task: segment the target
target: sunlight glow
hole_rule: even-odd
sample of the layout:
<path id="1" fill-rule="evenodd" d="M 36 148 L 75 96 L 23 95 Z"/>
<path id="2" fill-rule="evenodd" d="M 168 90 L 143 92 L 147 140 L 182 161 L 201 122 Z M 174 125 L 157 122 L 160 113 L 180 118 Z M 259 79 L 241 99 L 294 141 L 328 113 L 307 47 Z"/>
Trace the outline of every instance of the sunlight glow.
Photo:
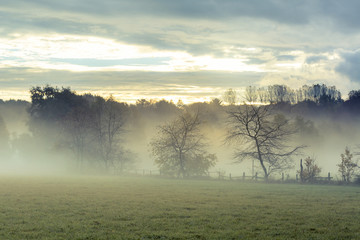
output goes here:
<path id="1" fill-rule="evenodd" d="M 264 71 L 257 65 L 250 65 L 246 64 L 246 58 L 217 58 L 210 56 L 193 56 L 185 52 L 177 51 L 161 51 L 145 46 L 124 44 L 107 38 L 54 34 L 56 35 L 18 35 L 10 41 L 5 38 L 0 38 L 0 50 L 1 58 L 0 68 L 19 67 L 64 70 L 77 72 L 90 71 L 148 71 L 161 72 L 184 71 L 198 71 L 202 70 L 217 71 L 244 72 L 242 71 L 260 72 Z M 107 64 L 110 66 L 102 66 L 102 61 L 110 61 L 114 62 Z M 91 66 L 87 66 L 86 63 L 89 59 L 93 61 Z M 125 62 L 130 59 L 134 59 L 133 62 Z M 140 64 L 146 60 L 148 64 Z M 124 61 L 119 64 L 115 61 Z M 252 51 L 255 49 L 247 49 Z"/>

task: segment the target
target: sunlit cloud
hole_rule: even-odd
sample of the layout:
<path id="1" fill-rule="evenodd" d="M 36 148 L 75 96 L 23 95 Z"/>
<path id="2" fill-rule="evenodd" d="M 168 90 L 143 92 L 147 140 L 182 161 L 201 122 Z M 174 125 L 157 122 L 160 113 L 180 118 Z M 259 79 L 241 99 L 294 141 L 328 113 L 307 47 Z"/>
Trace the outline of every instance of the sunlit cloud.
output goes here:
<path id="1" fill-rule="evenodd" d="M 0 44 L 2 56 L 0 67 L 17 67 L 38 68 L 59 70 L 80 71 L 163 71 L 197 71 L 201 70 L 226 71 L 234 71 L 238 72 L 249 71 L 259 72 L 263 71 L 259 66 L 246 64 L 246 58 L 241 59 L 237 58 L 217 58 L 210 56 L 193 56 L 186 52 L 174 51 L 159 51 L 146 46 L 132 45 L 116 42 L 114 40 L 96 37 L 85 37 L 66 35 L 51 35 L 47 36 L 19 36 L 15 39 L 8 41 L 8 39 L 0 39 Z"/>

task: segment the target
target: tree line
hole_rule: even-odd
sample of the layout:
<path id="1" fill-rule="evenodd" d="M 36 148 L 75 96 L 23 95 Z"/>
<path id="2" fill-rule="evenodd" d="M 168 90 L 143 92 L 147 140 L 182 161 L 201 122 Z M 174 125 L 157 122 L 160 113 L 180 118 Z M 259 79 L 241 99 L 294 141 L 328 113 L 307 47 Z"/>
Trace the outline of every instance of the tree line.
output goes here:
<path id="1" fill-rule="evenodd" d="M 244 96 L 242 100 L 248 103 L 254 103 L 271 104 L 287 102 L 294 104 L 306 101 L 310 101 L 318 104 L 322 104 L 342 102 L 341 92 L 334 86 L 329 87 L 324 84 L 315 84 L 311 86 L 305 85 L 298 89 L 292 89 L 285 85 L 273 85 L 265 87 L 260 87 L 250 86 L 246 87 Z M 233 89 L 229 89 L 224 95 L 224 100 L 230 104 L 234 104 L 238 100 L 240 100 L 236 98 L 236 94 Z M 353 91 L 348 94 L 353 95 Z"/>
<path id="2" fill-rule="evenodd" d="M 134 104 L 129 104 L 116 101 L 111 95 L 107 98 L 90 94 L 80 95 L 68 88 L 60 88 L 49 86 L 30 88 L 31 103 L 20 102 L 28 111 L 27 125 L 30 133 L 11 137 L 3 120 L 0 117 L 0 153 L 5 159 L 14 155 L 25 158 L 30 157 L 41 158 L 39 151 L 45 149 L 50 153 L 65 152 L 71 157 L 74 168 L 83 169 L 90 166 L 101 169 L 105 172 L 124 172 L 135 164 L 136 153 L 126 148 L 127 136 L 134 135 L 141 138 L 144 125 L 151 121 L 157 123 L 156 130 L 148 144 L 151 155 L 163 174 L 182 178 L 207 175 L 210 168 L 216 165 L 217 155 L 211 152 L 207 138 L 209 128 L 223 128 L 226 132 L 225 142 L 234 150 L 234 157 L 237 162 L 252 160 L 259 165 L 265 179 L 278 172 L 293 168 L 294 162 L 303 157 L 307 145 L 293 140 L 300 134 L 310 135 L 316 132 L 313 122 L 305 119 L 315 113 L 323 112 L 327 114 L 352 116 L 356 120 L 359 116 L 360 90 L 352 90 L 345 102 L 336 88 L 323 85 L 305 86 L 297 90 L 292 90 L 286 86 L 274 85 L 266 88 L 247 87 L 245 93 L 246 101 L 240 104 L 238 93 L 231 89 L 225 92 L 222 99 L 214 99 L 210 102 L 196 103 L 185 105 L 180 100 L 177 104 L 165 100 L 157 101 L 141 99 Z M 358 172 L 356 153 L 352 154 L 347 147 L 345 153 L 341 155 L 341 161 L 338 166 L 342 181 L 350 182 Z M 303 182 L 310 182 L 321 172 L 313 158 L 307 157 L 301 164 L 299 174 Z M 33 149 L 40 149 L 34 153 Z"/>

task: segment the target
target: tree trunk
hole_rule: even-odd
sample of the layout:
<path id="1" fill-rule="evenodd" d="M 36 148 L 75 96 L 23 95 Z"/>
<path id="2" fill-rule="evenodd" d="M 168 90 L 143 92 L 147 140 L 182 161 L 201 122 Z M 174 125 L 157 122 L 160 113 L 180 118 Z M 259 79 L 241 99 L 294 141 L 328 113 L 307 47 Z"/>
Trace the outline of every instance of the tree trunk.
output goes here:
<path id="1" fill-rule="evenodd" d="M 268 181 L 268 173 L 263 161 L 262 156 L 259 145 L 257 139 L 255 140 L 258 154 L 258 158 L 260 162 L 262 168 L 264 172 L 264 175 L 265 181 Z"/>
<path id="2" fill-rule="evenodd" d="M 185 172 L 184 161 L 182 151 L 179 152 L 180 168 L 180 174 L 178 175 L 182 175 L 182 178 L 185 178 L 185 174 L 186 176 Z"/>
<path id="3" fill-rule="evenodd" d="M 300 161 L 300 178 L 301 182 L 304 182 L 303 174 L 303 170 L 302 159 Z"/>

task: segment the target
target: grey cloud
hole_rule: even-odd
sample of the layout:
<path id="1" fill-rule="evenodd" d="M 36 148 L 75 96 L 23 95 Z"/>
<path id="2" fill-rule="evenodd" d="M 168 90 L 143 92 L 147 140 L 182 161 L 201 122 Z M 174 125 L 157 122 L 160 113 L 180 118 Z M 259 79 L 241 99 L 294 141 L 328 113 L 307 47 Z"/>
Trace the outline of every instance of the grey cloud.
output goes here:
<path id="1" fill-rule="evenodd" d="M 257 58 L 248 58 L 246 62 L 248 64 L 255 64 L 253 65 L 263 64 L 269 61 L 263 59 Z"/>
<path id="2" fill-rule="evenodd" d="M 0 32 L 3 36 L 7 33 L 18 32 L 48 32 L 91 35 L 113 38 L 120 41 L 136 44 L 150 45 L 159 49 L 178 50 L 187 51 L 195 55 L 208 54 L 221 56 L 224 45 L 249 44 L 262 47 L 277 47 L 305 49 L 324 41 L 323 36 L 320 32 L 311 38 L 307 37 L 308 32 L 302 32 L 302 27 L 319 19 L 323 19 L 326 25 L 313 25 L 321 31 L 326 31 L 330 28 L 327 23 L 332 22 L 334 27 L 344 25 L 328 32 L 341 32 L 347 28 L 355 29 L 360 23 L 360 17 L 354 9 L 359 9 L 360 2 L 349 0 L 340 2 L 335 0 L 306 0 L 302 1 L 270 0 L 266 1 L 260 0 L 231 0 L 225 1 L 217 0 L 179 1 L 157 0 L 139 0 L 135 1 L 121 0 L 79 0 L 75 1 L 71 0 L 54 1 L 48 0 L 7 0 L 2 2 L 0 18 L 4 30 Z M 331 47 L 335 44 L 340 44 L 337 40 L 325 39 L 325 41 L 333 41 L 327 46 Z M 277 24 L 263 25 L 262 19 L 269 20 Z M 350 34 L 344 42 L 354 41 Z M 7 8 L 14 9 L 7 13 Z"/>
<path id="3" fill-rule="evenodd" d="M 344 53 L 342 54 L 343 62 L 342 62 L 336 67 L 336 71 L 346 76 L 352 81 L 356 82 L 360 82 L 360 51 L 356 51 L 354 52 L 348 53 Z"/>
<path id="4" fill-rule="evenodd" d="M 63 58 L 55 58 L 47 59 L 53 62 L 68 63 L 77 65 L 93 67 L 105 67 L 121 65 L 130 66 L 148 66 L 165 64 L 165 62 L 171 60 L 171 58 L 167 57 L 151 57 L 153 58 L 148 58 L 116 59 L 95 59 L 73 58 L 69 59 Z"/>
<path id="5" fill-rule="evenodd" d="M 218 0 L 199 0 L 195 1 L 191 0 L 174 1 L 162 0 L 139 0 L 135 1 L 121 0 L 105 0 L 101 1 L 93 0 L 79 0 L 75 1 L 71 0 L 54 1 L 46 0 L 34 0 L 30 1 L 22 0 L 9 0 L 4 3 L 5 6 L 16 7 L 29 7 L 40 10 L 45 9 L 60 12 L 64 11 L 101 16 L 129 16 L 133 18 L 140 16 L 167 17 L 218 20 L 230 19 L 241 17 L 261 18 L 286 24 L 305 24 L 315 18 L 322 16 L 332 19 L 336 22 L 340 22 L 355 27 L 359 26 L 359 18 L 357 11 L 360 6 L 360 2 L 356 0 L 339 1 L 337 0 L 307 0 L 299 1 L 277 0 L 230 0 L 226 1 Z"/>
<path id="6" fill-rule="evenodd" d="M 114 31 L 114 28 L 108 25 L 87 23 L 75 21 L 70 19 L 66 19 L 62 17 L 41 17 L 30 14 L 22 14 L 12 13 L 0 11 L 0 20 L 2 24 L 2 30 L 5 35 L 8 35 L 15 32 L 28 33 L 41 32 L 54 33 L 77 34 L 96 34 L 96 29 L 102 29 L 108 32 Z"/>
<path id="7" fill-rule="evenodd" d="M 6 1 L 6 5 L 17 7 L 30 6 L 41 9 L 42 8 L 64 11 L 85 13 L 97 15 L 120 15 L 134 16 L 143 15 L 168 17 L 173 16 L 185 18 L 206 19 L 224 19 L 242 16 L 253 17 L 258 17 L 270 19 L 277 21 L 285 21 L 295 23 L 303 23 L 307 21 L 307 3 L 313 2 L 308 0 L 297 3 L 287 1 L 271 0 L 267 1 L 259 0 L 230 0 L 226 1 L 218 0 L 200 0 L 196 1 L 190 0 L 175 1 L 161 0 L 139 0 L 135 1 L 121 0 L 116 1 L 112 0 L 97 1 L 93 0 L 79 0 L 75 1 L 71 0 L 54 1 L 46 0 L 35 0 L 31 1 L 19 0 Z"/>
<path id="8" fill-rule="evenodd" d="M 296 59 L 296 56 L 290 55 L 280 55 L 275 58 L 279 61 L 292 61 Z"/>
<path id="9" fill-rule="evenodd" d="M 54 1 L 48 0 L 9 0 L 1 5 L 20 8 L 28 7 L 40 10 L 46 9 L 58 12 L 64 11 L 101 16 L 127 16 L 134 18 L 139 16 L 168 17 L 200 19 L 219 20 L 230 19 L 240 17 L 246 17 L 266 19 L 284 24 L 305 24 L 314 19 L 320 17 L 324 17 L 331 20 L 336 24 L 340 24 L 347 27 L 357 28 L 360 26 L 358 10 L 360 7 L 360 2 L 356 0 L 348 0 L 344 1 L 332 0 L 307 0 L 299 1 L 277 0 L 229 0 L 225 1 L 219 0 L 199 0 L 195 1 L 191 0 L 174 1 L 164 0 L 139 0 L 135 1 L 121 0 L 79 0 L 75 1 L 71 0 Z"/>
<path id="10" fill-rule="evenodd" d="M 310 56 L 306 58 L 305 62 L 308 64 L 316 63 L 322 61 L 322 60 L 326 60 L 329 59 L 325 56 L 319 55 L 312 55 L 314 56 Z"/>
<path id="11" fill-rule="evenodd" d="M 210 39 L 206 39 L 209 34 L 215 31 L 206 27 L 202 28 L 196 27 L 193 28 L 185 26 L 169 26 L 165 24 L 160 28 L 143 28 L 137 24 L 134 30 L 131 25 L 126 25 L 116 24 L 116 21 L 111 21 L 107 24 L 97 22 L 96 20 L 87 22 L 83 21 L 78 21 L 73 18 L 66 18 L 60 15 L 51 17 L 49 16 L 44 17 L 32 15 L 27 13 L 25 14 L 12 13 L 0 11 L 0 20 L 2 23 L 2 29 L 0 29 L 1 36 L 9 36 L 13 33 L 39 33 L 44 32 L 49 33 L 72 34 L 83 35 L 87 36 L 92 35 L 111 38 L 132 44 L 149 45 L 158 49 L 188 51 L 195 55 L 208 54 L 216 54 L 220 54 L 221 50 L 217 50 L 219 47 L 217 42 Z M 185 36 L 176 37 L 172 31 L 185 32 Z M 198 35 L 202 40 L 196 40 Z M 190 38 L 193 42 L 189 41 Z"/>
<path id="12" fill-rule="evenodd" d="M 250 85 L 254 85 L 262 78 L 263 74 L 246 72 L 240 73 L 233 73 L 217 71 L 185 72 L 139 72 L 135 71 L 113 72 L 76 72 L 49 70 L 40 72 L 36 69 L 24 68 L 10 68 L 6 69 L 0 69 L 0 88 L 4 89 L 12 87 L 23 91 L 27 91 L 32 86 L 49 84 L 55 86 L 61 87 L 62 86 L 66 87 L 70 86 L 73 89 L 79 91 L 90 91 L 96 89 L 100 90 L 109 89 L 121 89 L 134 92 L 134 94 L 141 92 L 146 92 L 149 94 L 156 94 L 153 89 L 162 89 L 161 92 L 165 94 L 168 87 L 178 86 L 189 86 L 201 88 L 217 88 L 221 89 L 234 88 L 241 88 Z"/>
<path id="13" fill-rule="evenodd" d="M 360 5 L 360 1 L 356 0 L 347 0 L 343 1 L 333 0 L 321 0 L 323 1 L 318 0 L 317 8 L 318 10 L 318 16 L 321 16 L 329 20 L 336 26 L 338 31 L 346 32 L 350 30 L 354 31 L 360 31 L 360 17 L 359 13 Z"/>

